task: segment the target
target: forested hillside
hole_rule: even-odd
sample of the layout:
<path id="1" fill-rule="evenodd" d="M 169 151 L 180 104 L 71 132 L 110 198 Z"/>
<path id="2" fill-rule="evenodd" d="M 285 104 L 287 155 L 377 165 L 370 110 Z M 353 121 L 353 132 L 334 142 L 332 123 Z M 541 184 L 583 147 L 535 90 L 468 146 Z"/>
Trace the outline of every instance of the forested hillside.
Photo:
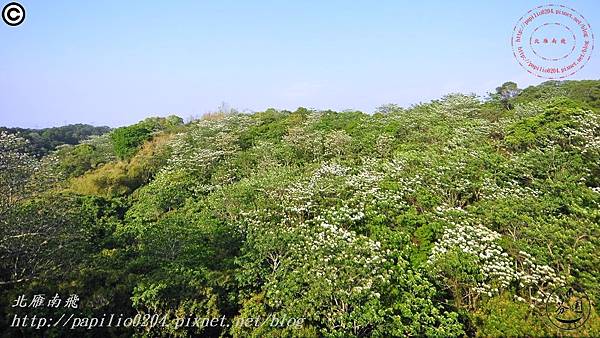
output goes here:
<path id="1" fill-rule="evenodd" d="M 381 106 L 376 113 L 320 111 L 300 108 L 293 112 L 271 109 L 250 114 L 214 113 L 188 123 L 175 116 L 149 119 L 53 150 L 41 157 L 29 152 L 31 143 L 22 135 L 0 130 L 0 274 L 1 306 L 0 330 L 7 335 L 87 336 L 262 337 L 544 336 L 566 335 L 600 336 L 600 255 L 600 81 L 549 82 L 522 90 L 507 82 L 484 100 L 471 95 L 449 94 L 438 100 L 405 108 L 394 105 Z M 43 327 L 10 327 L 15 314 L 17 315 L 100 317 L 104 314 L 159 315 L 164 321 L 153 327 Z M 564 331 L 552 324 L 547 311 L 553 290 L 569 286 L 590 296 L 589 319 L 578 329 Z M 79 308 L 24 308 L 12 306 L 20 295 L 31 296 L 78 295 Z M 176 326 L 178 318 L 223 318 L 228 326 Z M 255 319 L 276 318 L 287 325 L 234 325 Z"/>
<path id="2" fill-rule="evenodd" d="M 101 127 L 96 127 L 84 124 L 75 124 L 59 127 L 55 127 L 39 129 L 16 128 L 0 127 L 0 132 L 16 135 L 26 140 L 28 144 L 27 152 L 38 156 L 42 156 L 47 154 L 62 145 L 76 145 L 92 136 L 102 135 L 110 131 L 110 128 L 105 126 Z"/>

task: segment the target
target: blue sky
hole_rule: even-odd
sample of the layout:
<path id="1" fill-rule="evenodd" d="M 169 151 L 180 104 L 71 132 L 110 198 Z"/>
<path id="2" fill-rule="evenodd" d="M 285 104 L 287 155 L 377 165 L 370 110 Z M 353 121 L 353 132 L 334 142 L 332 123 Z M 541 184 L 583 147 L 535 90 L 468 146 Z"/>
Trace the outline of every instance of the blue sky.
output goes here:
<path id="1" fill-rule="evenodd" d="M 391 102 L 406 105 L 427 101 L 451 92 L 484 94 L 509 79 L 523 87 L 543 82 L 524 71 L 513 58 L 510 42 L 513 27 L 518 19 L 530 9 L 544 3 L 539 1 L 337 1 L 259 1 L 78 1 L 20 0 L 27 10 L 27 20 L 17 28 L 0 23 L 0 126 L 42 127 L 76 123 L 117 126 L 130 124 L 149 116 L 176 114 L 185 118 L 215 109 L 223 101 L 236 108 L 258 111 L 271 107 L 292 110 L 299 106 L 321 109 L 357 109 L 370 112 L 377 106 Z M 600 1 L 561 1 L 584 15 L 600 40 Z M 600 79 L 599 40 L 590 63 L 569 79 Z M 0 0 L 2 8 L 9 1 Z"/>

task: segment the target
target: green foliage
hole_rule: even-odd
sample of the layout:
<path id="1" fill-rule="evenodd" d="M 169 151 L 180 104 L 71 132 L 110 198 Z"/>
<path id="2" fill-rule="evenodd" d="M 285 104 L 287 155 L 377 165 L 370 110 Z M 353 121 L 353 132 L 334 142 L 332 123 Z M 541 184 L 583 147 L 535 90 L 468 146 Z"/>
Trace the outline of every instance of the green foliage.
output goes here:
<path id="1" fill-rule="evenodd" d="M 507 144 L 511 147 L 520 150 L 526 149 L 535 146 L 541 146 L 550 145 L 556 143 L 563 146 L 565 139 L 564 131 L 568 128 L 573 127 L 575 123 L 574 116 L 582 115 L 583 111 L 574 101 L 564 98 L 557 98 L 540 107 L 543 113 L 523 118 L 507 128 L 506 137 Z"/>
<path id="2" fill-rule="evenodd" d="M 118 279 L 119 271 L 113 262 L 101 259 L 102 250 L 112 245 L 112 234 L 122 210 L 123 201 L 109 200 L 92 197 L 77 196 L 70 194 L 45 193 L 25 201 L 21 201 L 7 209 L 0 209 L 0 226 L 3 230 L 0 239 L 0 285 L 2 289 L 0 296 L 0 306 L 2 313 L 0 325 L 8 327 L 9 314 L 48 316 L 60 316 L 69 310 L 64 308 L 16 309 L 10 307 L 19 295 L 27 295 L 29 302 L 33 294 L 44 294 L 49 298 L 57 293 L 62 295 L 77 294 L 81 299 L 80 306 L 83 315 L 100 316 L 106 311 L 128 312 L 128 306 L 123 306 L 123 300 L 128 299 L 129 295 L 123 293 L 125 282 Z M 38 335 L 34 327 L 11 328 L 12 335 L 33 336 Z M 61 336 L 61 328 L 50 328 L 47 332 L 49 336 Z M 73 336 L 85 334 L 83 329 L 70 332 Z"/>
<path id="3" fill-rule="evenodd" d="M 142 144 L 151 138 L 153 134 L 162 131 L 173 132 L 183 124 L 183 119 L 174 115 L 172 115 L 166 118 L 160 118 L 154 117 L 148 118 L 136 124 L 130 126 L 118 128 L 114 130 L 110 134 L 115 154 L 121 159 L 128 159 L 135 154 Z"/>
<path id="4" fill-rule="evenodd" d="M 151 129 L 141 125 L 133 125 L 133 126 L 117 128 L 111 134 L 111 138 L 113 143 L 114 151 L 121 159 L 128 158 L 134 154 L 142 143 L 150 138 L 152 133 Z"/>
<path id="5" fill-rule="evenodd" d="M 139 187 L 149 182 L 166 163 L 169 155 L 170 149 L 167 142 L 171 138 L 171 134 L 163 134 L 144 144 L 134 156 L 127 161 L 109 162 L 103 165 L 96 165 L 96 169 L 88 171 L 82 176 L 76 177 L 71 180 L 69 186 L 70 190 L 84 194 L 99 196 L 118 196 L 130 194 Z M 96 153 L 93 153 L 92 158 L 96 158 Z"/>
<path id="6" fill-rule="evenodd" d="M 513 109 L 512 99 L 516 96 L 521 92 L 516 83 L 512 82 L 504 82 L 501 86 L 496 88 L 496 92 L 495 95 L 503 105 L 507 109 Z"/>
<path id="7" fill-rule="evenodd" d="M 60 164 L 60 169 L 68 176 L 79 176 L 91 169 L 96 167 L 101 163 L 102 159 L 99 159 L 96 155 L 94 147 L 88 144 L 81 144 L 71 147 L 64 147 L 57 151 L 57 155 L 59 158 Z"/>
<path id="8" fill-rule="evenodd" d="M 110 127 L 96 127 L 84 124 L 74 124 L 65 126 L 40 129 L 34 129 L 14 128 L 0 127 L 0 132 L 3 131 L 10 134 L 14 134 L 27 140 L 29 144 L 28 150 L 34 155 L 38 157 L 45 155 L 54 150 L 61 145 L 75 145 L 92 136 L 104 135 L 110 131 Z"/>
<path id="9" fill-rule="evenodd" d="M 473 315 L 475 323 L 480 327 L 479 335 L 484 336 L 548 336 L 554 330 L 543 322 L 544 318 L 540 318 L 527 304 L 512 301 L 509 294 L 504 294 L 486 302 Z"/>
<path id="10" fill-rule="evenodd" d="M 120 312 L 128 316 L 156 314 L 167 319 L 165 327 L 80 330 L 65 333 L 56 328 L 37 331 L 22 329 L 11 334 L 128 336 L 169 337 L 209 336 L 258 337 L 548 336 L 569 335 L 548 324 L 544 305 L 555 286 L 572 286 L 586 291 L 593 305 L 590 321 L 572 335 L 597 336 L 600 277 L 600 116 L 597 110 L 597 81 L 548 82 L 519 92 L 516 84 L 507 82 L 483 102 L 473 95 L 453 94 L 408 108 L 387 104 L 371 115 L 355 111 L 270 110 L 246 115 L 225 109 L 185 125 L 178 117 L 152 118 L 76 144 L 63 146 L 40 159 L 30 153 L 29 142 L 16 134 L 0 133 L 0 198 L 2 305 L 6 310 L 16 295 L 26 292 L 79 293 L 86 316 Z M 225 318 L 225 327 L 177 327 L 178 318 Z M 287 321 L 285 325 L 270 325 L 274 319 Z"/>
<path id="11" fill-rule="evenodd" d="M 516 103 L 536 102 L 535 101 L 548 99 L 554 97 L 562 96 L 567 97 L 577 102 L 587 108 L 588 107 L 598 111 L 600 108 L 600 82 L 596 80 L 568 81 L 548 81 L 536 86 L 531 86 L 523 90 L 516 99 Z"/>

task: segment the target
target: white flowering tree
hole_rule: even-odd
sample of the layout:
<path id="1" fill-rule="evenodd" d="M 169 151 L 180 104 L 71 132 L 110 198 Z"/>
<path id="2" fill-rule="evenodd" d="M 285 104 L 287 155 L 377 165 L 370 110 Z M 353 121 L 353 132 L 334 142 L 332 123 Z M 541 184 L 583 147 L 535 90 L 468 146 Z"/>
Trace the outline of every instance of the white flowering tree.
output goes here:
<path id="1" fill-rule="evenodd" d="M 241 311 L 242 317 L 305 318 L 305 327 L 314 328 L 323 336 L 408 335 L 454 335 L 462 332 L 454 314 L 447 313 L 433 305 L 431 297 L 435 292 L 426 279 L 411 269 L 402 256 L 400 247 L 385 245 L 355 231 L 365 217 L 365 205 L 382 201 L 393 201 L 385 192 L 381 192 L 377 187 L 383 176 L 367 169 L 374 163 L 365 164 L 365 169 L 354 173 L 347 167 L 332 163 L 322 165 L 304 182 L 292 185 L 280 195 L 274 195 L 281 203 L 281 208 L 254 211 L 246 215 L 244 222 L 240 224 L 240 231 L 245 237 L 242 255 L 238 260 L 241 270 L 237 275 L 241 286 L 251 292 L 243 297 L 253 300 Z M 285 329 L 262 326 L 251 331 L 255 335 L 271 334 L 275 331 Z M 248 331 L 237 329 L 235 335 L 247 335 Z"/>
<path id="2" fill-rule="evenodd" d="M 525 252 L 521 251 L 514 257 L 508 254 L 498 243 L 501 235 L 480 224 L 470 224 L 469 216 L 465 214 L 462 222 L 456 223 L 450 220 L 441 238 L 435 245 L 430 256 L 429 263 L 434 270 L 453 292 L 457 305 L 465 304 L 473 309 L 480 298 L 498 295 L 505 291 L 515 291 L 515 299 L 529 303 L 533 306 L 542 304 L 554 288 L 565 284 L 565 278 L 561 276 L 552 268 L 546 265 L 537 264 L 532 256 Z"/>
<path id="3" fill-rule="evenodd" d="M 26 196 L 26 187 L 33 174 L 38 170 L 39 164 L 38 160 L 27 152 L 28 141 L 14 134 L 10 134 L 4 131 L 0 131 L 0 206 L 8 207 Z"/>

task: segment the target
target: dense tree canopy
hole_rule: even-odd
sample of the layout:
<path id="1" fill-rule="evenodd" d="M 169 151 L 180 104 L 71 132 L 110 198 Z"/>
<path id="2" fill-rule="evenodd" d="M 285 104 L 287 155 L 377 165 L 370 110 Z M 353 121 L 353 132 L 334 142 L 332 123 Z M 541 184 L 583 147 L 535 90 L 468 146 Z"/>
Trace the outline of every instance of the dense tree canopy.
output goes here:
<path id="1" fill-rule="evenodd" d="M 483 101 L 474 95 L 450 94 L 438 100 L 405 108 L 388 103 L 371 115 L 356 111 L 317 111 L 301 108 L 293 112 L 273 109 L 256 113 L 221 112 L 184 124 L 178 117 L 156 118 L 63 146 L 38 159 L 20 133 L 0 132 L 0 225 L 3 229 L 0 240 L 0 327 L 11 335 L 110 336 L 186 337 L 190 336 L 263 337 L 550 336 L 569 334 L 549 323 L 546 308 L 554 289 L 567 287 L 586 292 L 591 301 L 590 318 L 573 335 L 600 336 L 600 256 L 600 130 L 599 81 L 547 82 L 521 91 L 509 81 Z M 78 316 L 99 317 L 107 313 L 147 316 L 156 315 L 164 321 L 154 327 L 52 328 L 9 328 L 13 314 L 33 313 L 10 307 L 18 295 L 77 294 L 81 300 Z M 224 318 L 224 326 L 178 325 L 181 318 Z M 55 316 L 71 312 L 39 309 L 38 315 Z"/>
<path id="2" fill-rule="evenodd" d="M 71 145 L 75 145 L 85 140 L 91 136 L 104 134 L 110 131 L 110 127 L 96 127 L 84 124 L 74 124 L 65 126 L 40 129 L 12 128 L 0 127 L 0 130 L 10 134 L 14 134 L 27 140 L 29 143 L 28 151 L 34 155 L 39 156 L 45 155 L 54 150 L 59 146 L 64 144 Z"/>

